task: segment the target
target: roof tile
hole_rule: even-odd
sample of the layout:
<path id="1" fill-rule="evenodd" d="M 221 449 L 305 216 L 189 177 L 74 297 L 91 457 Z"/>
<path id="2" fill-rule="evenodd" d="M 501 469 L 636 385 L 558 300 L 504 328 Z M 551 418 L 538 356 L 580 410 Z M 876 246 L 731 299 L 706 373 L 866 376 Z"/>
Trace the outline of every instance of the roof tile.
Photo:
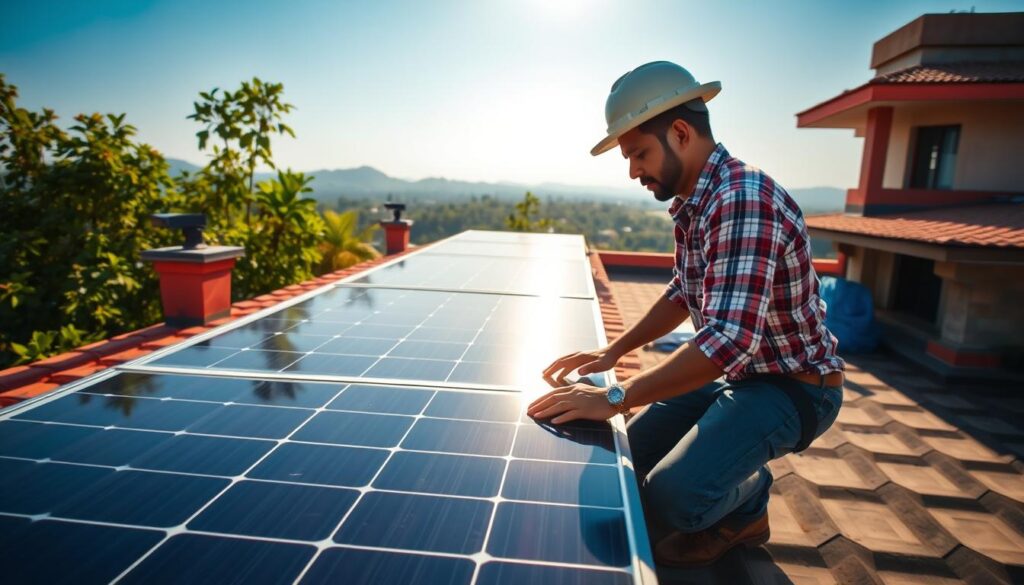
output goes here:
<path id="1" fill-rule="evenodd" d="M 914 492 L 927 495 L 967 498 L 973 497 L 962 490 L 954 483 L 936 469 L 926 464 L 914 463 L 895 463 L 879 462 L 878 465 L 883 472 L 896 483 Z"/>
<path id="2" fill-rule="evenodd" d="M 842 214 L 814 215 L 806 217 L 806 224 L 809 228 L 877 237 L 924 242 L 943 245 L 976 246 L 1007 248 L 1024 248 L 1024 203 L 993 204 L 949 207 L 905 213 L 867 217 Z"/>
<path id="3" fill-rule="evenodd" d="M 935 508 L 930 512 L 946 529 L 965 544 L 975 550 L 998 561 L 1018 565 L 1024 565 L 1024 537 L 996 516 L 980 511 Z"/>
<path id="4" fill-rule="evenodd" d="M 875 77 L 868 83 L 873 84 L 930 83 L 1017 83 L 1024 82 L 1024 62 L 1001 61 L 995 62 L 953 63 L 941 64 L 917 65 Z"/>
<path id="5" fill-rule="evenodd" d="M 843 535 L 870 550 L 888 553 L 900 553 L 912 555 L 931 555 L 935 552 L 922 542 L 907 525 L 903 523 L 893 511 L 882 502 L 870 500 L 823 498 L 822 503 L 830 516 L 838 526 Z"/>
<path id="6" fill-rule="evenodd" d="M 962 461 L 988 463 L 1007 463 L 1013 460 L 1013 455 L 998 453 L 970 437 L 961 435 L 953 437 L 942 437 L 922 436 L 921 440 L 940 452 Z"/>
<path id="7" fill-rule="evenodd" d="M 721 571 L 734 571 L 738 561 L 745 566 L 754 582 L 766 583 L 786 580 L 799 582 L 805 567 L 812 582 L 891 583 L 1024 582 L 1024 563 L 1017 561 L 1015 543 L 1001 544 L 1008 533 L 1024 539 L 1024 464 L 1013 459 L 1015 447 L 1024 457 L 1024 441 L 1005 441 L 1021 437 L 1014 413 L 1024 407 L 1024 401 L 986 385 L 972 387 L 939 384 L 921 377 L 918 371 L 883 354 L 853 356 L 848 362 L 849 372 L 839 422 L 802 454 L 790 454 L 769 464 L 775 478 L 769 508 L 773 534 L 767 546 L 774 564 L 751 552 L 729 557 Z M 635 274 L 612 282 L 627 325 L 634 322 L 664 289 L 662 281 L 653 278 L 644 288 Z M 983 524 L 973 543 L 961 532 L 969 528 L 953 529 L 945 515 L 975 513 Z M 681 580 L 688 582 L 717 582 L 715 571 Z M 656 363 L 668 354 L 644 350 L 645 365 Z"/>
<path id="8" fill-rule="evenodd" d="M 113 339 L 100 341 L 78 348 L 79 352 L 87 352 L 94 355 L 94 359 L 120 352 L 138 346 L 143 339 L 134 337 L 128 336 L 117 339 Z"/>
<path id="9" fill-rule="evenodd" d="M 28 384 L 34 383 L 47 376 L 51 372 L 44 368 L 32 368 L 26 365 L 16 366 L 0 371 L 0 390 L 10 390 Z"/>
<path id="10" fill-rule="evenodd" d="M 1006 471 L 984 470 L 971 470 L 969 473 L 990 489 L 1000 494 L 1024 504 L 1024 475 L 1016 471 Z"/>
<path id="11" fill-rule="evenodd" d="M 5 407 L 49 392 L 59 387 L 59 384 L 51 382 L 36 382 L 28 385 L 21 386 L 13 390 L 10 390 L 0 393 L 0 407 Z"/>
<path id="12" fill-rule="evenodd" d="M 123 364 L 149 354 L 151 350 L 143 348 L 132 348 L 119 353 L 106 356 L 100 360 L 100 364 L 107 366 L 111 366 Z"/>
<path id="13" fill-rule="evenodd" d="M 78 367 L 57 372 L 48 377 L 47 381 L 55 382 L 61 384 L 65 384 L 73 382 L 103 370 L 108 367 L 100 363 L 92 363 Z"/>

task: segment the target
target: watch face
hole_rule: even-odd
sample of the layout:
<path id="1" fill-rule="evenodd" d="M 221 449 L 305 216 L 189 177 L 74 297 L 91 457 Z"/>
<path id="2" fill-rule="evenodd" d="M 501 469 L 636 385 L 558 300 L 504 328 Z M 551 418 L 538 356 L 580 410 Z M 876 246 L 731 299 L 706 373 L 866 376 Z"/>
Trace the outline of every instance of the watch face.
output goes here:
<path id="1" fill-rule="evenodd" d="M 619 386 L 616 385 L 609 388 L 607 395 L 608 402 L 614 406 L 618 406 L 623 402 L 624 398 L 624 393 L 623 389 Z"/>

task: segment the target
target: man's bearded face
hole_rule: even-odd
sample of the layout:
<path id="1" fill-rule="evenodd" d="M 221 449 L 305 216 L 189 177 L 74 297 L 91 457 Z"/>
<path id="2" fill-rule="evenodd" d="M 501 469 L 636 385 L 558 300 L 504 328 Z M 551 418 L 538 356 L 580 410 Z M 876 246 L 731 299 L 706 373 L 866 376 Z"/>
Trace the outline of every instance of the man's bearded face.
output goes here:
<path id="1" fill-rule="evenodd" d="M 669 200 L 676 195 L 675 191 L 681 180 L 683 173 L 683 167 L 681 162 L 667 146 L 664 139 L 660 140 L 662 161 L 658 177 L 648 176 L 643 176 L 639 179 L 644 186 L 652 185 L 653 196 L 659 201 L 663 202 Z"/>

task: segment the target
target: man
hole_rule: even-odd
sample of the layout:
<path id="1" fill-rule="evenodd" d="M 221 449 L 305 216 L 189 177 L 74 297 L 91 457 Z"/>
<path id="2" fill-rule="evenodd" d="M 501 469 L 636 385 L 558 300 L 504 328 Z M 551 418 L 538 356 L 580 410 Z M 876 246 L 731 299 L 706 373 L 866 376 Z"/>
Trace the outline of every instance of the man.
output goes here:
<path id="1" fill-rule="evenodd" d="M 706 103 L 720 91 L 720 83 L 698 84 L 688 71 L 670 62 L 651 62 L 617 79 L 605 106 L 609 133 L 591 152 L 595 156 L 618 145 L 629 164 L 630 179 L 638 179 L 660 201 L 670 201 L 676 240 L 674 274 L 666 292 L 630 330 L 604 348 L 571 354 L 554 361 L 543 374 L 555 389 L 530 404 L 528 414 L 557 424 L 576 419 L 604 420 L 638 406 L 649 405 L 630 420 L 626 429 L 648 519 L 653 526 L 667 526 L 669 533 L 654 542 L 655 559 L 659 564 L 688 567 L 710 564 L 735 545 L 760 546 L 769 539 L 767 504 L 772 480 L 767 461 L 804 448 L 832 424 L 841 405 L 844 362 L 836 355 L 837 339 L 824 327 L 824 303 L 820 301 L 807 232 L 801 212 L 790 196 L 765 173 L 732 157 L 712 136 Z M 608 389 L 566 382 L 566 376 L 576 370 L 582 375 L 610 370 L 621 356 L 675 329 L 689 316 L 697 335 L 660 364 Z"/>

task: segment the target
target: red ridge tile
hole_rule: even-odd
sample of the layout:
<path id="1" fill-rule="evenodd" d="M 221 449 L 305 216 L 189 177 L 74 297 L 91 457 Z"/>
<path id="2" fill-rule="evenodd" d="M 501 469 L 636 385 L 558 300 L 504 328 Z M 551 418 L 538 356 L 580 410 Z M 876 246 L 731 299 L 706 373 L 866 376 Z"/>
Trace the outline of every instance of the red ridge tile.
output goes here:
<path id="1" fill-rule="evenodd" d="M 94 355 L 93 359 L 96 359 L 135 347 L 141 344 L 142 339 L 129 337 L 116 340 L 113 339 L 94 343 L 81 347 L 76 351 L 85 352 Z"/>
<path id="2" fill-rule="evenodd" d="M 149 349 L 139 348 L 134 348 L 102 358 L 99 362 L 101 364 L 108 367 L 125 363 L 146 355 L 147 355 L 153 351 Z"/>
<path id="3" fill-rule="evenodd" d="M 51 391 L 59 387 L 59 384 L 48 382 L 38 382 L 22 386 L 16 389 L 0 393 L 0 407 L 8 406 L 37 396 Z"/>
<path id="4" fill-rule="evenodd" d="M 94 363 L 54 373 L 46 380 L 62 384 L 66 384 L 88 376 L 100 371 L 107 369 L 107 366 L 100 363 Z"/>
<path id="5" fill-rule="evenodd" d="M 36 382 L 49 374 L 49 372 L 40 368 L 34 369 L 24 365 L 16 366 L 0 371 L 0 390 L 7 390 L 14 389 L 20 386 Z"/>

